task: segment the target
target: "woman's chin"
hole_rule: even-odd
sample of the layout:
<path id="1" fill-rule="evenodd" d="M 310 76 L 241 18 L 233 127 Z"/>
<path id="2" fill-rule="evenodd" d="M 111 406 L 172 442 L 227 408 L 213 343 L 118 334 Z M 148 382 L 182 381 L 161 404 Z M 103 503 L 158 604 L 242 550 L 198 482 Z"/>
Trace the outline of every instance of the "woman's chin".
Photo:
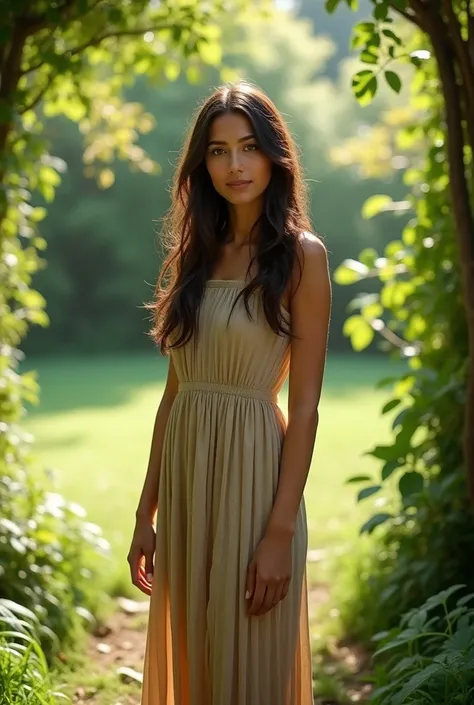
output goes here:
<path id="1" fill-rule="evenodd" d="M 225 195 L 226 200 L 233 205 L 243 205 L 250 204 L 256 201 L 260 198 L 260 194 L 258 194 L 247 192 L 237 193 L 239 192 L 227 192 Z"/>

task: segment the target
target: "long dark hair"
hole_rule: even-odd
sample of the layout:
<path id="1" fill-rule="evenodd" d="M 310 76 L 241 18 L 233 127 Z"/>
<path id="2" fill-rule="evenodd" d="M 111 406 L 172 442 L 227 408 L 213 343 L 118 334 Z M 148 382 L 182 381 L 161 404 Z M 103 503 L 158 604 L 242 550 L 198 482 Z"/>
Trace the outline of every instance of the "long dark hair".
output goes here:
<path id="1" fill-rule="evenodd" d="M 306 192 L 296 146 L 282 117 L 273 103 L 261 90 L 245 81 L 221 86 L 200 106 L 183 149 L 173 184 L 171 206 L 165 218 L 162 236 L 169 251 L 157 281 L 154 300 L 145 306 L 153 311 L 153 325 L 150 334 L 163 353 L 188 341 L 198 329 L 198 313 L 207 280 L 211 278 L 221 247 L 227 236 L 229 214 L 227 202 L 214 188 L 205 163 L 209 132 L 212 121 L 223 113 L 238 112 L 249 118 L 259 147 L 272 161 L 271 179 L 265 192 L 263 212 L 254 227 L 259 229 L 256 252 L 249 265 L 249 272 L 256 259 L 259 273 L 240 291 L 249 314 L 248 300 L 254 290 L 261 288 L 264 313 L 269 324 L 276 333 L 291 334 L 281 311 L 281 300 L 291 276 L 296 257 L 301 270 L 299 239 L 301 233 L 311 229 L 307 208 Z M 181 332 L 171 344 L 170 337 L 176 328 Z"/>

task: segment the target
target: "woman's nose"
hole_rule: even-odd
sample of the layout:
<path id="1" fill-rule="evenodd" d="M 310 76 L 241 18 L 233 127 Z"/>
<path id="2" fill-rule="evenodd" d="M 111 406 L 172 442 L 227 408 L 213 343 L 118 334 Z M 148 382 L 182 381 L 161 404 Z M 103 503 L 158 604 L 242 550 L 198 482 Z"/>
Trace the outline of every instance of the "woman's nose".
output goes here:
<path id="1" fill-rule="evenodd" d="M 237 151 L 232 151 L 230 154 L 230 163 L 229 168 L 232 173 L 236 172 L 237 171 L 241 171 L 241 166 L 240 153 Z"/>

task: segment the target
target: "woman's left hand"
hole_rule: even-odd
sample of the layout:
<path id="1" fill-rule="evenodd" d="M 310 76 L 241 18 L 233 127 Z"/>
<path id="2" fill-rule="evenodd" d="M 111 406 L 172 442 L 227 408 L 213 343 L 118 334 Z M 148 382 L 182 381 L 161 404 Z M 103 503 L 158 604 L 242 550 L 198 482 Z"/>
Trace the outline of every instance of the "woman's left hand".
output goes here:
<path id="1" fill-rule="evenodd" d="M 280 536 L 272 534 L 266 534 L 258 545 L 248 569 L 245 598 L 248 603 L 248 614 L 258 616 L 265 614 L 279 603 L 287 595 L 291 578 L 292 560 L 292 538 L 288 536 Z"/>

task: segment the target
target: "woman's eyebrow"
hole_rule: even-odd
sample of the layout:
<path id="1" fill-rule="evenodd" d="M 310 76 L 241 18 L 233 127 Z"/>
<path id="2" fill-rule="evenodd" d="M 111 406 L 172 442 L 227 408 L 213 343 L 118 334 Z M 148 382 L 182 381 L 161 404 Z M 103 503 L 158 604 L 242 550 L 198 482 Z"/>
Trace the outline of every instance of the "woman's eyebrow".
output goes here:
<path id="1" fill-rule="evenodd" d="M 226 141 L 216 140 L 210 140 L 208 144 L 208 146 L 215 145 L 226 145 L 227 143 Z M 252 133 L 239 139 L 238 142 L 240 143 L 246 141 L 250 139 L 255 139 L 255 137 Z"/>

